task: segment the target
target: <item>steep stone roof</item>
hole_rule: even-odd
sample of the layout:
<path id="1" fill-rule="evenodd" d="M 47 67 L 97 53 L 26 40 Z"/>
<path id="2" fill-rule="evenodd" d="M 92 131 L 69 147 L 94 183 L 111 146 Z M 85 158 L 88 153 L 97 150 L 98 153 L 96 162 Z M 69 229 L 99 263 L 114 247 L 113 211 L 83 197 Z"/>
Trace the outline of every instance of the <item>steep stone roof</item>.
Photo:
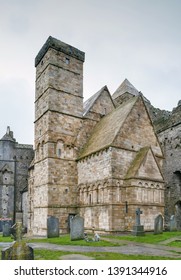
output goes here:
<path id="1" fill-rule="evenodd" d="M 79 158 L 82 158 L 110 146 L 112 144 L 120 129 L 127 117 L 132 108 L 138 99 L 140 97 L 135 97 L 130 99 L 126 102 L 118 107 L 110 113 L 101 119 L 100 121 L 95 127 L 92 134 L 87 143 L 84 147 L 79 156 Z"/>
<path id="2" fill-rule="evenodd" d="M 148 152 L 150 148 L 151 147 L 143 147 L 145 148 L 141 148 L 139 152 L 136 155 L 136 156 L 132 162 L 128 170 L 125 178 L 127 179 L 132 178 L 134 178 L 143 160 Z"/>
<path id="3" fill-rule="evenodd" d="M 35 65 L 36 67 L 41 60 L 45 54 L 48 50 L 50 48 L 54 49 L 58 51 L 60 51 L 75 58 L 84 62 L 85 57 L 85 53 L 72 46 L 65 43 L 57 39 L 52 37 L 53 36 L 49 36 L 47 40 L 37 55 L 35 59 Z"/>
<path id="4" fill-rule="evenodd" d="M 152 165 L 151 163 L 152 169 L 152 179 L 154 180 L 164 181 L 162 173 L 158 164 L 156 160 L 152 150 L 151 147 L 142 147 L 137 153 L 129 168 L 125 177 L 125 179 L 140 178 L 149 178 L 150 174 L 150 162 L 152 159 Z M 144 173 L 140 174 L 139 169 L 140 171 L 141 167 L 144 167 Z"/>
<path id="5" fill-rule="evenodd" d="M 127 80 L 129 79 L 125 79 L 122 83 L 117 89 L 112 96 L 113 99 L 115 99 L 121 95 L 125 93 L 129 93 L 135 96 L 136 96 L 140 95 L 139 91 Z"/>
<path id="6" fill-rule="evenodd" d="M 110 96 L 111 101 L 112 99 L 112 98 L 108 89 L 107 86 L 102 87 L 98 92 L 97 92 L 93 95 L 87 100 L 84 102 L 83 107 L 84 111 L 83 116 L 85 116 L 90 110 L 94 104 L 101 94 L 105 91 L 107 91 Z"/>

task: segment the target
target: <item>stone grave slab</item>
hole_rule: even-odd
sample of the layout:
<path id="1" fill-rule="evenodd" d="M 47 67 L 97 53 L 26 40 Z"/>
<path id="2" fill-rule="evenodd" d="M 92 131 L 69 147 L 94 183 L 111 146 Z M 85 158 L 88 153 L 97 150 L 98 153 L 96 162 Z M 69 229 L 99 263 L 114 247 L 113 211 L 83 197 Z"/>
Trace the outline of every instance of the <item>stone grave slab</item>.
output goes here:
<path id="1" fill-rule="evenodd" d="M 70 221 L 70 237 L 72 241 L 75 240 L 80 240 L 84 239 L 84 219 L 78 215 L 77 215 L 73 217 L 72 218 Z"/>
<path id="2" fill-rule="evenodd" d="M 15 229 L 15 234 L 14 234 L 16 241 L 14 241 L 12 245 L 10 247 L 3 249 L 1 253 L 2 259 L 3 260 L 33 260 L 34 258 L 34 253 L 33 248 L 32 248 L 26 244 L 26 242 L 22 240 L 22 222 L 17 222 L 14 226 L 13 228 Z"/>
<path id="3" fill-rule="evenodd" d="M 2 227 L 3 235 L 3 237 L 5 237 L 11 236 L 11 224 L 8 220 L 6 223 L 5 221 Z"/>
<path id="4" fill-rule="evenodd" d="M 57 217 L 51 216 L 49 218 L 48 216 L 47 223 L 47 237 L 50 238 L 55 237 L 59 237 L 59 219 Z"/>
<path id="5" fill-rule="evenodd" d="M 170 231 L 177 231 L 177 226 L 176 222 L 175 215 L 172 215 L 170 218 L 169 227 Z"/>
<path id="6" fill-rule="evenodd" d="M 154 223 L 154 234 L 162 234 L 163 232 L 163 216 L 160 214 L 156 216 Z"/>
<path id="7" fill-rule="evenodd" d="M 25 243 L 27 242 L 20 242 L 14 241 L 12 245 L 8 248 L 3 249 L 1 253 L 2 260 L 32 260 L 34 259 L 34 255 L 33 248 L 32 248 Z"/>

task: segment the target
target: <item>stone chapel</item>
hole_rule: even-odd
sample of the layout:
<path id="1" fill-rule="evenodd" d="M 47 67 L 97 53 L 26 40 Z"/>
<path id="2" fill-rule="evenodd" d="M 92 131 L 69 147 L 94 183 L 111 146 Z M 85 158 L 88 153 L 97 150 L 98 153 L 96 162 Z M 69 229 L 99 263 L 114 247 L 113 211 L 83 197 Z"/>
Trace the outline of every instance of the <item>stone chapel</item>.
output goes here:
<path id="1" fill-rule="evenodd" d="M 35 157 L 30 167 L 29 186 L 29 215 L 28 228 L 30 234 L 43 236 L 47 236 L 47 217 L 52 216 L 59 217 L 60 233 L 69 233 L 69 221 L 72 216 L 79 214 L 84 218 L 86 231 L 95 227 L 96 232 L 105 233 L 116 233 L 126 231 L 131 231 L 135 221 L 135 211 L 139 206 L 143 212 L 141 216 L 141 221 L 146 231 L 154 230 L 154 219 L 160 213 L 164 216 L 164 180 L 162 172 L 163 154 L 146 105 L 145 97 L 139 92 L 126 80 L 121 85 L 112 96 L 106 86 L 103 87 L 83 104 L 83 66 L 85 53 L 50 36 L 39 52 L 35 59 L 36 75 L 35 114 Z M 119 98 L 128 86 L 133 98 Z"/>

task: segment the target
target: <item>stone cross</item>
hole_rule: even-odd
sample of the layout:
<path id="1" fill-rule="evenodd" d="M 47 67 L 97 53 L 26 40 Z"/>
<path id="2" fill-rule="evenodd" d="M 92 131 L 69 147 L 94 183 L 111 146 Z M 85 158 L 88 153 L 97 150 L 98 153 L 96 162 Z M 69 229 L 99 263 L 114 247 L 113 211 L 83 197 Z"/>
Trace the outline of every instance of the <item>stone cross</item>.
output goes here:
<path id="1" fill-rule="evenodd" d="M 12 226 L 11 230 L 12 228 L 12 235 L 14 236 L 14 240 L 18 241 L 19 243 L 22 239 L 23 233 L 22 222 L 17 222 Z"/>
<path id="2" fill-rule="evenodd" d="M 14 237 L 15 240 L 11 246 L 2 250 L 1 255 L 2 260 L 32 260 L 34 259 L 34 255 L 33 248 L 29 247 L 31 246 L 26 245 L 26 242 L 22 240 L 23 233 L 22 222 L 18 222 L 20 221 L 16 222 L 11 229 L 12 229 L 12 233 Z"/>
<path id="3" fill-rule="evenodd" d="M 140 215 L 144 212 L 139 209 L 141 208 L 137 208 L 135 214 L 136 212 L 136 226 L 137 226 L 141 225 L 140 220 Z"/>

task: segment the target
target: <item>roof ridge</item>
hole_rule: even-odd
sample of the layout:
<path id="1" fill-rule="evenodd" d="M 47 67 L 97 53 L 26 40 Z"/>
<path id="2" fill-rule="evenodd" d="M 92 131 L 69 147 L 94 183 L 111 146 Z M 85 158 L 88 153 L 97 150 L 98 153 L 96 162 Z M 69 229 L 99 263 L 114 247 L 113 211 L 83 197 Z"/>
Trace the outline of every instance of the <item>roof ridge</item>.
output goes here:
<path id="1" fill-rule="evenodd" d="M 125 78 L 125 79 L 121 84 L 116 90 L 113 94 L 112 97 L 114 99 L 115 99 L 121 95 L 127 92 L 131 94 L 136 96 L 140 95 L 140 92 L 131 84 L 127 78 Z"/>
<path id="2" fill-rule="evenodd" d="M 111 98 L 112 99 L 111 95 L 107 86 L 108 85 L 106 85 L 102 87 L 99 91 L 94 94 L 88 99 L 85 101 L 83 105 L 84 109 L 83 116 L 85 116 L 90 110 L 98 98 L 105 89 L 109 94 Z"/>

